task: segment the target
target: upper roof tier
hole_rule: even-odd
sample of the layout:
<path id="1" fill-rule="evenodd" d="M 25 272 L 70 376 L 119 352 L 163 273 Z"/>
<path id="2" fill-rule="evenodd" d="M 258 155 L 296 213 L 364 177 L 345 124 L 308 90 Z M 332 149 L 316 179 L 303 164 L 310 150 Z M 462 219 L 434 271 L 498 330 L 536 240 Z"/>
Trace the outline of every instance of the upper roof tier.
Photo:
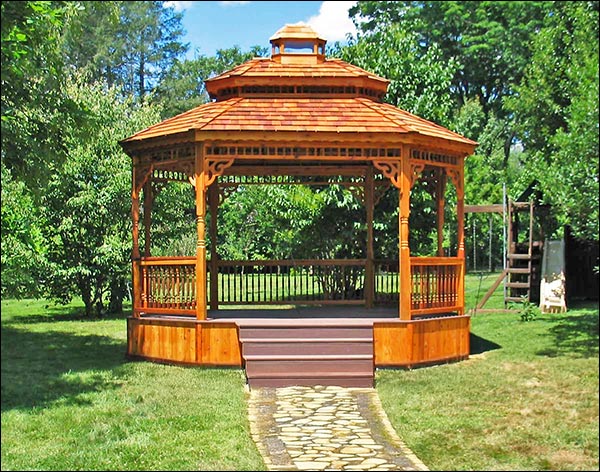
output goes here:
<path id="1" fill-rule="evenodd" d="M 255 58 L 216 77 L 206 80 L 205 84 L 210 97 L 218 101 L 234 97 L 279 96 L 287 97 L 314 96 L 325 98 L 355 97 L 360 96 L 382 101 L 390 81 L 339 59 L 325 59 L 325 41 L 306 24 L 285 25 L 271 37 L 272 53 L 271 58 Z"/>

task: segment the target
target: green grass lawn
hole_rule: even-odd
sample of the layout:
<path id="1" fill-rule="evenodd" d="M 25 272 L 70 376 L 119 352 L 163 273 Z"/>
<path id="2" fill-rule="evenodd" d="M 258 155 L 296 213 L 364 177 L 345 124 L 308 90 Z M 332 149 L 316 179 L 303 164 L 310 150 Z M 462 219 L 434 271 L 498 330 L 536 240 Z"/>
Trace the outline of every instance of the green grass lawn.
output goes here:
<path id="1" fill-rule="evenodd" d="M 3 301 L 2 308 L 1 458 L 3 470 L 265 470 L 264 464 L 250 436 L 246 409 L 243 371 L 236 369 L 211 369 L 189 368 L 126 360 L 126 317 L 95 320 L 82 319 L 78 314 L 82 307 L 76 306 L 46 309 L 43 301 Z"/>
<path id="2" fill-rule="evenodd" d="M 249 435 L 243 372 L 238 369 L 201 369 L 129 361 L 125 358 L 126 328 L 125 316 L 89 320 L 81 317 L 82 306 L 46 307 L 44 301 L 22 300 L 2 300 L 2 343 L 1 448 L 2 470 L 266 470 Z M 411 370 L 377 370 L 377 388 L 389 417 L 404 442 L 433 470 L 598 470 L 598 303 L 573 306 L 567 314 L 538 316 L 534 321 L 522 322 L 518 312 L 503 314 L 478 314 L 472 317 L 472 356 L 468 361 Z M 473 308 L 496 277 L 470 275 L 466 284 L 467 308 Z M 485 308 L 503 307 L 501 286 Z"/>
<path id="3" fill-rule="evenodd" d="M 599 425 L 598 416 L 598 316 L 598 302 L 574 305 L 567 314 L 538 315 L 534 321 L 522 321 L 518 310 L 510 313 L 478 314 L 472 316 L 471 357 L 468 361 L 411 370 L 378 370 L 376 376 L 377 389 L 387 414 L 399 435 L 416 454 L 433 470 L 598 470 Z M 467 276 L 467 308 L 473 308 L 496 277 L 485 276 L 478 299 L 479 276 Z M 484 308 L 503 308 L 502 284 Z"/>

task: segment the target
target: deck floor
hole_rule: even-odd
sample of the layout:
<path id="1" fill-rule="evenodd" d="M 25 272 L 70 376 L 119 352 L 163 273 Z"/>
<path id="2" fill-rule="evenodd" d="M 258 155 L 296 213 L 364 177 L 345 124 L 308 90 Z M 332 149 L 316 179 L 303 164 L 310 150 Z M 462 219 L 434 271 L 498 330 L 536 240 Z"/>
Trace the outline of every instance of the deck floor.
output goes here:
<path id="1" fill-rule="evenodd" d="M 214 321 L 233 321 L 240 325 L 249 323 L 256 324 L 272 324 L 281 321 L 289 324 L 293 319 L 295 324 L 301 324 L 305 322 L 311 324 L 331 324 L 339 325 L 341 320 L 346 324 L 371 324 L 375 321 L 387 321 L 399 318 L 397 307 L 378 307 L 370 309 L 359 306 L 330 306 L 308 307 L 300 307 L 234 308 L 224 308 L 217 310 L 209 310 L 207 320 Z"/>

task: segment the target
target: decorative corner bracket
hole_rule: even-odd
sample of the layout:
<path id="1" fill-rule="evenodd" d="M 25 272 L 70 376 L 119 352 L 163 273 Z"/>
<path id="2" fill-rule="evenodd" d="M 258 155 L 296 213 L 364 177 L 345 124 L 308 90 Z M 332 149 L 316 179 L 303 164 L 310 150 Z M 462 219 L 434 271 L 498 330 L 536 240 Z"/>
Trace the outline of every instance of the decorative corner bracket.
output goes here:
<path id="1" fill-rule="evenodd" d="M 224 171 L 232 165 L 234 161 L 234 157 L 229 159 L 208 159 L 206 162 L 207 168 L 204 175 L 204 182 L 205 188 L 208 188 L 215 180 L 218 176 L 222 175 Z"/>
<path id="2" fill-rule="evenodd" d="M 376 168 L 382 172 L 384 176 L 388 178 L 395 187 L 401 190 L 400 173 L 400 167 L 401 165 L 399 161 L 380 161 L 372 160 L 373 164 Z"/>
<path id="3" fill-rule="evenodd" d="M 413 187 L 415 183 L 419 178 L 425 167 L 425 164 L 411 162 L 410 165 L 410 178 L 411 188 Z"/>
<path id="4" fill-rule="evenodd" d="M 464 193 L 462 174 L 461 170 L 457 169 L 447 169 L 447 173 L 450 178 L 455 186 L 459 197 L 460 198 Z"/>

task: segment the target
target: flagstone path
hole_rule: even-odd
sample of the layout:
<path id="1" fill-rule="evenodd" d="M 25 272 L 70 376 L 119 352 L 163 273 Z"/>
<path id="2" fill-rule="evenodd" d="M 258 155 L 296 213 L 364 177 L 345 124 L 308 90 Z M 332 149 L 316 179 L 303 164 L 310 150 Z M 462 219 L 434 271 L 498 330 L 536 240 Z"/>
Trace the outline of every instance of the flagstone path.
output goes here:
<path id="1" fill-rule="evenodd" d="M 396 470 L 429 470 L 406 446 L 397 435 L 386 416 L 375 389 L 369 388 L 348 388 L 328 386 L 298 387 L 280 388 L 254 388 L 250 390 L 248 410 L 252 436 L 269 470 L 354 470 L 373 471 Z"/>

